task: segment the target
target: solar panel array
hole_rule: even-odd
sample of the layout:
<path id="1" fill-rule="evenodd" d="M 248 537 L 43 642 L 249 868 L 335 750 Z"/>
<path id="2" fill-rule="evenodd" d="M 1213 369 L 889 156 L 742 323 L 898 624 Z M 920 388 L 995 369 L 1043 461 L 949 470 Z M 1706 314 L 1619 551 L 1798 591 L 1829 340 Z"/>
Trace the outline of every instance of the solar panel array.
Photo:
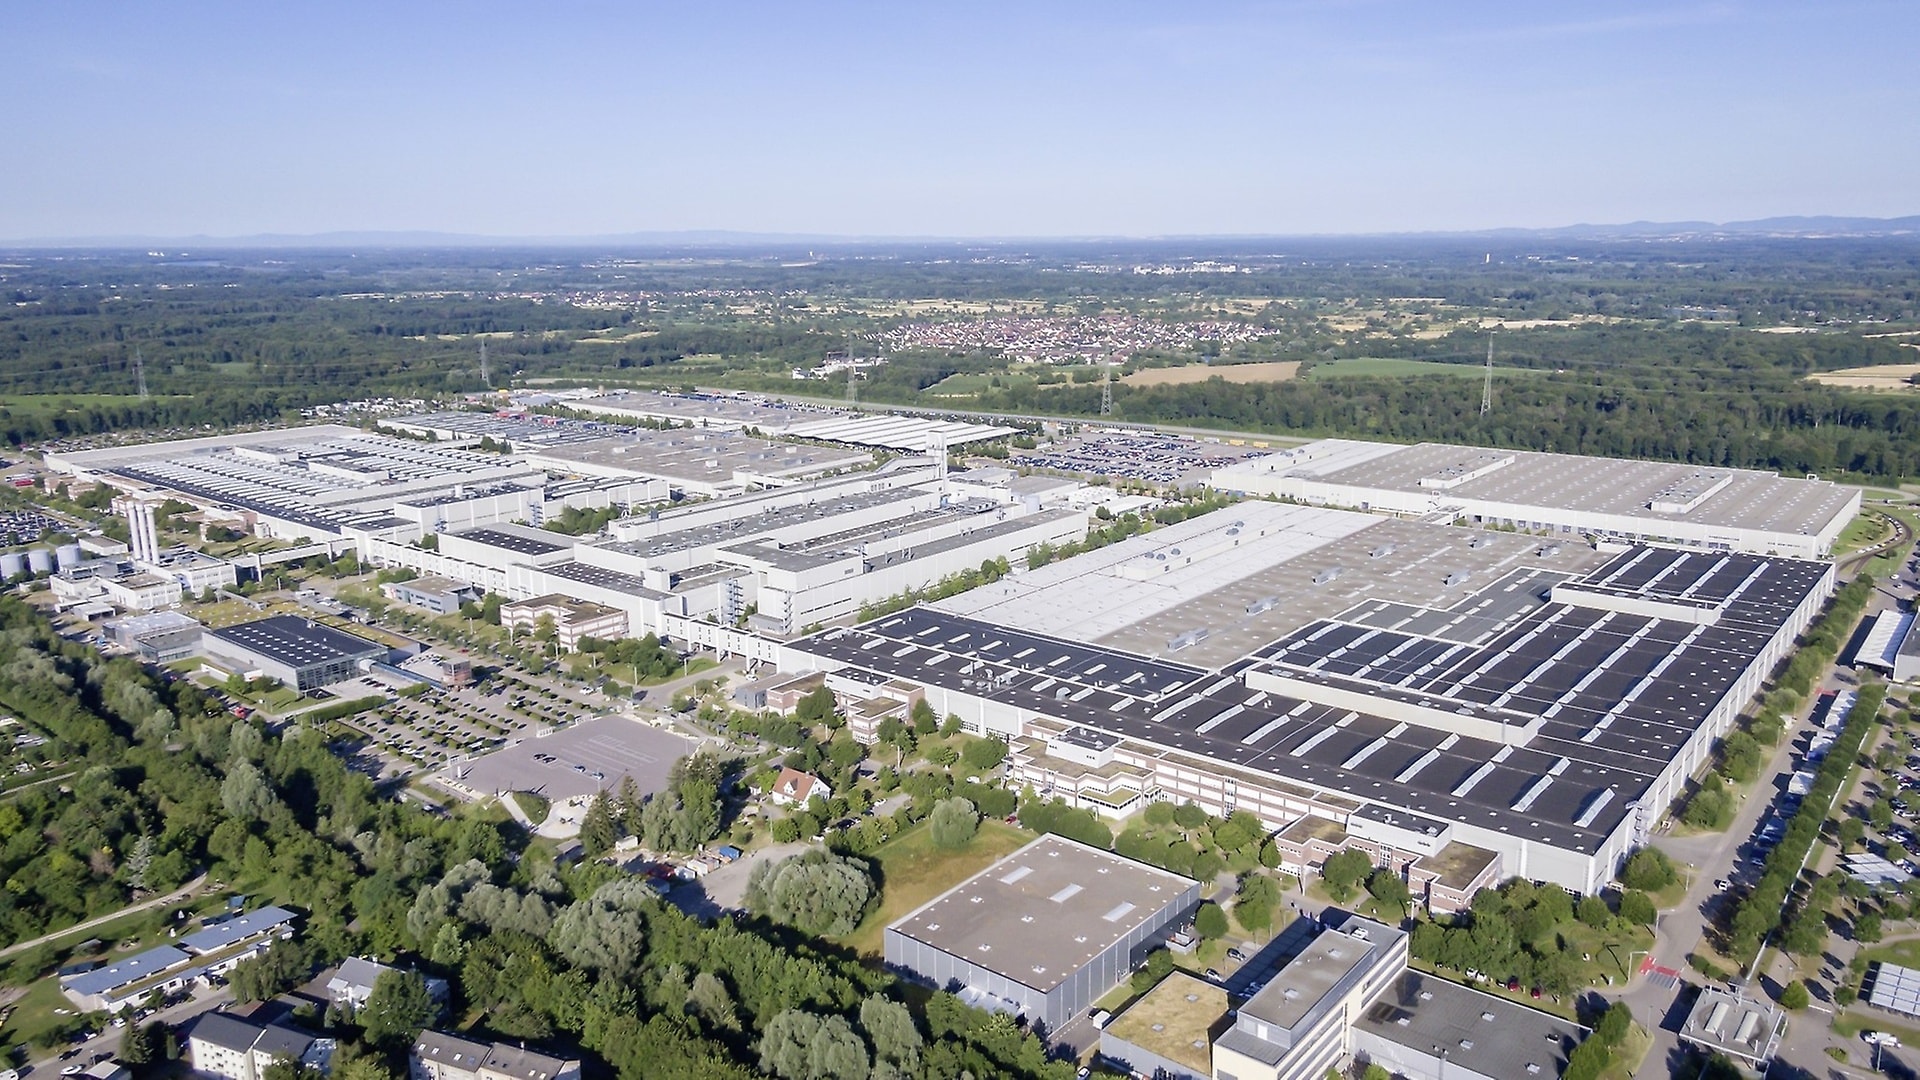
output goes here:
<path id="1" fill-rule="evenodd" d="M 1828 571 L 1822 563 L 1642 547 L 1618 555 L 1580 580 L 1647 596 L 1695 599 L 1718 606 L 1718 621 L 1711 626 L 1515 597 L 1565 576 L 1507 575 L 1455 605 L 1471 617 L 1457 622 L 1449 612 L 1403 608 L 1397 629 L 1377 603 L 1309 623 L 1215 672 L 923 608 L 802 640 L 796 648 L 895 677 L 936 685 L 1131 739 L 1451 821 L 1467 821 L 1575 850 L 1592 851 L 1609 835 Z M 1255 669 L 1302 674 L 1371 695 L 1537 726 L 1538 734 L 1502 742 L 1253 689 L 1242 676 Z"/>
<path id="2" fill-rule="evenodd" d="M 1911 1016 L 1920 1016 L 1920 971 L 1884 962 L 1877 965 L 1868 994 L 1868 1002 L 1876 1007 Z"/>

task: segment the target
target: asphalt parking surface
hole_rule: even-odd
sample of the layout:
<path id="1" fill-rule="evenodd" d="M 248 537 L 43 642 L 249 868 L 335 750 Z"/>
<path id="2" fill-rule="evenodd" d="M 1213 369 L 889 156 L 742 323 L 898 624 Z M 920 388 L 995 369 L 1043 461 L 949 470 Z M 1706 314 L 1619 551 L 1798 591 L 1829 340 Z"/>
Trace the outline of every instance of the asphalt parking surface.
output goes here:
<path id="1" fill-rule="evenodd" d="M 674 762 L 695 750 L 696 741 L 626 717 L 610 716 L 587 720 L 545 735 L 525 738 L 517 743 L 450 768 L 450 779 L 478 793 L 491 794 L 517 790 L 536 793 L 556 803 L 619 788 L 622 778 L 630 776 L 643 795 L 663 790 Z"/>

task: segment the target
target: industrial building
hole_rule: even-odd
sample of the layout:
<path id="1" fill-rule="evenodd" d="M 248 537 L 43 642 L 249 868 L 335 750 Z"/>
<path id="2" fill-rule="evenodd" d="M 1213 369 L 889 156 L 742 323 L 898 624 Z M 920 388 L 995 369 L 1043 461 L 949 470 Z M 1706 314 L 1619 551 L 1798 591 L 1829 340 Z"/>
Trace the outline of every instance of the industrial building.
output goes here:
<path id="1" fill-rule="evenodd" d="M 472 584 L 517 600 L 557 594 L 625 612 L 629 634 L 652 632 L 708 647 L 772 652 L 768 639 L 732 629 L 743 618 L 751 630 L 770 637 L 787 636 L 808 626 L 856 615 L 861 606 L 932 585 L 941 578 L 1044 543 L 1058 544 L 1084 538 L 1088 514 L 1009 489 L 968 497 L 951 490 L 938 467 L 895 464 L 886 470 L 780 487 L 614 522 L 609 539 L 583 539 L 506 523 L 441 534 L 435 551 L 383 540 L 369 544 L 367 555 L 377 565 L 398 565 Z"/>
<path id="2" fill-rule="evenodd" d="M 884 958 L 889 967 L 936 987 L 954 988 L 961 998 L 979 1007 L 1017 1014 L 1052 1030 L 1085 1010 L 1123 978 L 1199 903 L 1200 882 L 1055 835 L 1045 835 L 891 924 L 884 932 Z"/>
<path id="3" fill-rule="evenodd" d="M 1356 846 L 1429 891 L 1420 898 L 1443 910 L 1477 882 L 1519 875 L 1591 894 L 1647 834 L 1833 591 L 1832 565 L 1780 557 L 1642 547 L 1600 551 L 1590 545 L 1339 511 L 1250 501 L 935 603 L 786 643 L 779 654 L 781 672 L 824 672 L 838 690 L 896 682 L 920 686 L 936 712 L 958 714 L 969 729 L 1010 739 L 1013 782 L 1116 816 L 1154 799 L 1193 800 L 1214 814 L 1250 810 L 1274 830 L 1303 830 L 1302 853 Z"/>
<path id="4" fill-rule="evenodd" d="M 605 641 L 614 641 L 627 637 L 627 614 L 621 610 L 556 593 L 503 605 L 500 609 L 500 625 L 516 633 L 531 634 L 536 632 L 542 619 L 551 620 L 556 646 L 566 652 L 578 651 L 581 642 L 589 638 Z"/>
<path id="5" fill-rule="evenodd" d="M 1102 1029 L 1099 1056 L 1138 1075 L 1183 1080 L 1318 1080 L 1357 1062 L 1374 1063 L 1407 1080 L 1519 1080 L 1560 1075 L 1573 1048 L 1585 1038 L 1587 1030 L 1558 1017 L 1408 968 L 1408 937 L 1398 929 L 1345 913 L 1336 913 L 1331 928 L 1302 920 L 1275 942 L 1297 941 L 1278 968 L 1230 995 L 1229 988 L 1177 971 L 1115 1016 Z"/>
<path id="6" fill-rule="evenodd" d="M 111 621 L 106 626 L 109 637 L 119 645 L 135 653 L 145 663 L 164 664 L 187 658 L 199 652 L 203 629 L 199 621 L 183 613 L 163 612 L 129 616 Z"/>
<path id="7" fill-rule="evenodd" d="M 390 647 L 295 615 L 279 615 L 207 631 L 202 638 L 202 650 L 211 660 L 245 675 L 270 677 L 301 692 L 354 678 L 373 663 L 388 660 Z"/>
<path id="8" fill-rule="evenodd" d="M 1683 1040 L 1699 1047 L 1709 1054 L 1723 1054 L 1764 1074 L 1784 1034 L 1787 1022 L 1783 1011 L 1765 997 L 1755 998 L 1710 986 L 1702 989 L 1677 1034 Z"/>
<path id="9" fill-rule="evenodd" d="M 160 563 L 152 522 L 155 507 L 165 498 L 178 498 L 200 508 L 204 515 L 263 537 L 355 543 L 362 551 L 372 539 L 405 543 L 442 531 L 511 522 L 540 525 L 568 508 L 595 509 L 666 502 L 672 495 L 670 484 L 635 473 L 603 474 L 558 464 L 549 469 L 523 456 L 478 449 L 480 435 L 452 437 L 446 444 L 372 433 L 344 425 L 320 425 L 46 455 L 49 468 L 91 482 L 105 483 L 130 493 L 120 501 L 132 525 L 136 563 Z M 483 413 L 444 414 L 449 425 L 471 416 L 473 424 L 505 423 Z M 587 441 L 605 440 L 622 429 L 596 424 L 601 431 L 575 434 Z M 433 429 L 398 426 L 430 437 Z M 189 582 L 185 586 L 196 591 L 208 582 Z"/>
<path id="10" fill-rule="evenodd" d="M 1360 509 L 1428 520 L 1466 521 L 1540 532 L 1803 558 L 1825 557 L 1860 506 L 1860 489 L 1750 470 L 1424 443 L 1413 446 L 1328 439 L 1215 470 L 1209 482 L 1214 488 L 1256 496 L 1273 496 L 1314 505 Z"/>
<path id="11" fill-rule="evenodd" d="M 1879 613 L 1873 617 L 1855 649 L 1851 661 L 1854 666 L 1876 668 L 1896 683 L 1920 681 L 1920 632 L 1916 632 L 1916 616 L 1914 612 L 1891 609 Z"/>

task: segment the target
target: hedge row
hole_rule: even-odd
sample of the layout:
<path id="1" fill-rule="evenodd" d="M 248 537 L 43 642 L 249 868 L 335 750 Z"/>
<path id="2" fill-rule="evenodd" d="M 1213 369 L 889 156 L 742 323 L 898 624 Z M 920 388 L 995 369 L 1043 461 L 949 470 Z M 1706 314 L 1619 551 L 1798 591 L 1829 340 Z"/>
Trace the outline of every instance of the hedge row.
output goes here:
<path id="1" fill-rule="evenodd" d="M 1735 952 L 1745 952 L 1756 947 L 1783 922 L 1787 902 L 1800 870 L 1818 837 L 1834 800 L 1854 765 L 1885 699 L 1885 684 L 1872 683 L 1862 687 L 1840 735 L 1822 763 L 1809 792 L 1789 822 L 1784 837 L 1767 859 L 1761 880 L 1735 911 L 1731 925 Z"/>

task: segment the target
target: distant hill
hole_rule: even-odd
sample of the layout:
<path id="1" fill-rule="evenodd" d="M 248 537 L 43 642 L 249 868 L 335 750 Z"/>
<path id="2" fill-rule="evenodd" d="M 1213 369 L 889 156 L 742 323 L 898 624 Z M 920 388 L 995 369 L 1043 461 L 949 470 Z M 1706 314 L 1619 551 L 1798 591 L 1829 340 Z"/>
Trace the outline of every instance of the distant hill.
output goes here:
<path id="1" fill-rule="evenodd" d="M 10 248 L 173 249 L 341 249 L 717 247 L 955 243 L 1107 242 L 1133 239 L 1230 241 L 1303 238 L 1268 234 L 1149 237 L 993 237 L 875 236 L 751 232 L 724 230 L 684 230 L 560 236 L 497 236 L 427 231 L 345 231 L 309 234 L 260 234 L 240 236 L 137 237 L 133 236 L 47 237 L 0 242 Z M 1891 218 L 1816 216 L 1781 216 L 1721 223 L 1694 221 L 1583 224 L 1546 228 L 1511 228 L 1371 234 L 1317 234 L 1314 239 L 1414 237 L 1567 240 L 1674 240 L 1728 238 L 1877 237 L 1920 234 L 1920 215 Z"/>

